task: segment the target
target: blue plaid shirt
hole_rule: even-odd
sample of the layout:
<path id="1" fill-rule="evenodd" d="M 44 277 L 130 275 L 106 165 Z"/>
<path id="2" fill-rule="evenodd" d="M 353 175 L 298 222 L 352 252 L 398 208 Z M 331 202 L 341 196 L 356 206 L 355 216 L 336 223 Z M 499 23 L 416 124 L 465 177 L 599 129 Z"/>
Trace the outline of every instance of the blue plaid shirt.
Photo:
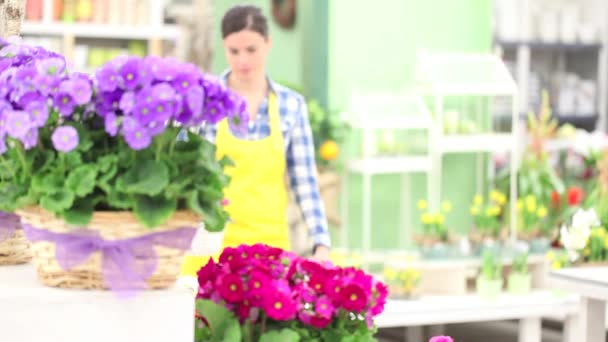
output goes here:
<path id="1" fill-rule="evenodd" d="M 287 170 L 291 187 L 295 194 L 296 200 L 303 214 L 305 222 L 313 239 L 315 245 L 331 246 L 330 237 L 323 203 L 320 198 L 312 133 L 308 118 L 308 112 L 305 100 L 301 95 L 287 88 L 269 80 L 270 89 L 276 94 L 279 108 L 287 165 Z M 239 139 L 256 140 L 269 136 L 270 132 L 268 109 L 268 97 L 260 104 L 258 115 L 249 124 L 247 133 L 243 135 L 236 135 Z M 218 127 L 211 124 L 204 129 L 204 137 L 214 143 Z M 226 82 L 228 72 L 222 76 L 222 81 Z"/>

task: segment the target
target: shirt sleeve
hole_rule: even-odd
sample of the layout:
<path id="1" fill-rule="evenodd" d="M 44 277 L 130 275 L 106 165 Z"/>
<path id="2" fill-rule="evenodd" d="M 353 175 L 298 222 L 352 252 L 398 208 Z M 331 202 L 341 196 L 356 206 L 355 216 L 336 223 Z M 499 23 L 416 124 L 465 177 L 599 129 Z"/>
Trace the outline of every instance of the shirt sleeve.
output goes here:
<path id="1" fill-rule="evenodd" d="M 317 179 L 317 169 L 315 160 L 314 147 L 311 128 L 308 119 L 308 113 L 306 104 L 303 98 L 300 97 L 295 124 L 291 130 L 290 141 L 286 154 L 287 164 L 287 168 L 290 184 L 302 213 L 304 220 L 313 239 L 315 245 L 321 245 L 329 247 L 331 243 L 324 206 L 321 200 L 319 187 Z"/>

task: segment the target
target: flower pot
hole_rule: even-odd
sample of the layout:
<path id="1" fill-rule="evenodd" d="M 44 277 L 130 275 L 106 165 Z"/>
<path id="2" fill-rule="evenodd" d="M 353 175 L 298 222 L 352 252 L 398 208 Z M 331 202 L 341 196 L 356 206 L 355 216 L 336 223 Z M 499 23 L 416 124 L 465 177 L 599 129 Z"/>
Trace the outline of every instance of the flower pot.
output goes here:
<path id="1" fill-rule="evenodd" d="M 481 297 L 485 299 L 490 299 L 488 300 L 496 299 L 500 294 L 502 290 L 503 284 L 503 279 L 488 279 L 482 276 L 478 276 L 476 283 L 477 294 Z"/>
<path id="2" fill-rule="evenodd" d="M 529 242 L 530 248 L 530 253 L 535 254 L 543 254 L 547 253 L 551 246 L 551 241 L 548 239 L 544 237 L 534 239 Z"/>
<path id="3" fill-rule="evenodd" d="M 20 225 L 18 216 L 12 214 L 0 212 L 0 265 L 14 265 L 26 263 L 31 260 L 31 255 L 30 244 L 23 232 Z"/>
<path id="4" fill-rule="evenodd" d="M 202 218 L 188 211 L 178 211 L 165 223 L 153 229 L 143 226 L 131 212 L 94 212 L 86 229 L 80 229 L 67 225 L 64 220 L 38 207 L 29 207 L 18 211 L 25 234 L 32 244 L 33 261 L 36 266 L 39 280 L 45 285 L 53 287 L 85 289 L 138 290 L 167 288 L 174 284 L 179 274 L 184 253 L 189 247 Z"/>
<path id="5" fill-rule="evenodd" d="M 448 245 L 443 243 L 438 243 L 428 246 L 421 246 L 421 252 L 424 258 L 429 259 L 445 259 L 450 257 L 450 249 Z"/>
<path id="6" fill-rule="evenodd" d="M 476 251 L 476 255 L 479 256 L 483 255 L 486 251 L 490 252 L 494 255 L 501 255 L 502 251 L 502 245 L 499 241 L 491 240 L 485 240 L 479 244 Z"/>
<path id="7" fill-rule="evenodd" d="M 531 275 L 527 274 L 513 273 L 508 278 L 508 291 L 509 293 L 518 295 L 523 294 L 529 293 L 531 289 Z"/>

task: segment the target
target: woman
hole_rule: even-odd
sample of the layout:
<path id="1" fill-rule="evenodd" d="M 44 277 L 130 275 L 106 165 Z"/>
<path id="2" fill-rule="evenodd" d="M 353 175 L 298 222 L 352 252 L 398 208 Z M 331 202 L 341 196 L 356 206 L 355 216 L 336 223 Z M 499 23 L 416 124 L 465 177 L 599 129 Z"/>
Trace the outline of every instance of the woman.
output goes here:
<path id="1" fill-rule="evenodd" d="M 324 209 L 320 197 L 316 174 L 313 140 L 305 101 L 301 95 L 272 81 L 266 76 L 265 63 L 271 45 L 267 20 L 259 8 L 249 5 L 231 7 L 222 20 L 222 33 L 226 57 L 230 68 L 222 77 L 224 83 L 246 100 L 249 117 L 247 133 L 233 132 L 225 120 L 214 126 L 207 127 L 204 133 L 207 139 L 217 144 L 217 158 L 228 155 L 236 164 L 225 171 L 231 176 L 231 183 L 225 192 L 229 202 L 226 208 L 232 219 L 225 229 L 224 246 L 237 246 L 241 244 L 263 243 L 289 250 L 289 232 L 287 218 L 288 195 L 284 180 L 287 175 L 310 232 L 314 238 L 313 256 L 319 260 L 328 260 L 330 241 Z M 194 275 L 207 259 L 202 257 L 187 257 L 184 267 L 184 274 Z"/>

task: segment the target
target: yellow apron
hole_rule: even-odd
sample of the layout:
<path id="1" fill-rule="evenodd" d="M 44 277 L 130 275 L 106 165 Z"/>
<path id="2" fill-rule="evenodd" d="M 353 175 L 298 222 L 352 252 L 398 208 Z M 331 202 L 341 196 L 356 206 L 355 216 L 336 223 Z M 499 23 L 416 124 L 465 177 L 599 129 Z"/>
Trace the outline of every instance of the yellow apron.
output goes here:
<path id="1" fill-rule="evenodd" d="M 230 185 L 224 190 L 225 196 L 230 203 L 225 207 L 230 216 L 230 222 L 226 225 L 223 247 L 233 247 L 243 244 L 263 243 L 287 250 L 290 248 L 287 215 L 288 196 L 285 183 L 286 160 L 277 99 L 275 94 L 270 91 L 268 108 L 270 128 L 270 133 L 268 137 L 257 140 L 245 140 L 234 137 L 231 132 L 227 120 L 222 120 L 218 125 L 216 140 L 217 150 L 216 155 L 218 159 L 226 155 L 234 161 L 236 167 L 228 167 L 225 171 L 231 178 Z M 210 256 L 186 256 L 182 269 L 182 274 L 195 276 L 197 271 L 207 262 Z M 217 254 L 213 259 L 218 260 Z"/>

